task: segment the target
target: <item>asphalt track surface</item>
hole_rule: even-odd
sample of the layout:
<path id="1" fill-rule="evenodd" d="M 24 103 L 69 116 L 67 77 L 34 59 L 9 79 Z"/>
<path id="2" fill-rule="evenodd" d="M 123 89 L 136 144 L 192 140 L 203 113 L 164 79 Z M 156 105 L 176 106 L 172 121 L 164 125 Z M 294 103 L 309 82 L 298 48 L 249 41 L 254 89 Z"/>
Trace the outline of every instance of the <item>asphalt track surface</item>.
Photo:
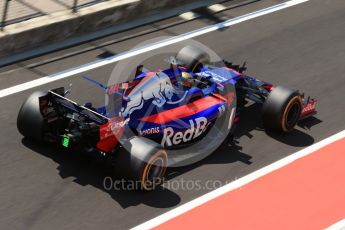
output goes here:
<path id="1" fill-rule="evenodd" d="M 208 158 L 194 165 L 169 171 L 168 177 L 169 181 L 190 180 L 230 182 L 340 131 L 344 129 L 345 97 L 345 2 L 341 0 L 312 0 L 305 3 L 215 32 L 195 38 L 214 50 L 225 59 L 239 62 L 246 60 L 248 64 L 248 74 L 278 85 L 284 85 L 298 89 L 318 99 L 318 115 L 301 124 L 294 132 L 283 136 L 268 134 L 261 130 L 259 108 L 251 106 L 243 115 L 237 133 L 239 143 L 237 147 L 222 146 Z M 111 174 L 111 169 L 96 161 L 79 153 L 65 152 L 50 146 L 30 142 L 22 138 L 16 129 L 16 116 L 22 101 L 32 92 L 38 89 L 47 89 L 72 84 L 72 98 L 80 102 L 91 100 L 101 103 L 104 96 L 102 90 L 80 79 L 78 75 L 6 97 L 0 99 L 1 138 L 0 143 L 0 229 L 92 229 L 97 228 L 108 229 L 132 227 L 206 193 L 211 190 L 161 189 L 151 193 L 143 193 L 128 191 L 106 191 L 103 187 L 103 179 Z M 223 12 L 214 17 L 206 14 L 206 18 L 179 24 L 179 18 L 174 18 L 101 39 L 93 42 L 50 54 L 0 69 L 0 88 L 2 89 L 92 61 L 105 52 L 118 53 L 125 51 L 142 41 L 164 35 L 176 35 L 212 24 L 224 18 L 231 18 L 282 2 L 264 0 Z M 106 82 L 114 68 L 114 64 L 87 72 L 81 75 L 94 76 L 101 82 Z M 97 47 L 98 44 L 120 38 L 126 35 L 130 38 L 102 47 Z M 94 50 L 70 56 L 69 53 L 81 50 L 91 46 L 97 46 Z M 65 56 L 53 62 L 48 59 Z M 130 36 L 148 30 L 142 35 Z M 163 27 L 172 23 L 177 25 Z M 154 61 L 148 65 L 155 65 Z"/>

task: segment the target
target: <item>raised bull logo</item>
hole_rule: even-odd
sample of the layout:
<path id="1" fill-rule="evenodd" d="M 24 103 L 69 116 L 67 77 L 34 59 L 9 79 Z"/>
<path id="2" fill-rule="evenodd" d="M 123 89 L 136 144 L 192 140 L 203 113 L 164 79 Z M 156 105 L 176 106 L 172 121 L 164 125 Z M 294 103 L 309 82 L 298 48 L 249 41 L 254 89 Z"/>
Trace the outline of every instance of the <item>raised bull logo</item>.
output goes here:
<path id="1" fill-rule="evenodd" d="M 162 107 L 168 100 L 170 103 L 173 96 L 176 92 L 171 82 L 169 77 L 164 73 L 160 72 L 152 76 L 147 77 L 140 82 L 127 97 L 126 100 L 128 101 L 126 106 L 121 109 L 120 115 L 125 117 L 129 115 L 134 111 L 143 108 L 144 102 L 148 100 L 153 99 L 152 103 L 158 107 Z"/>

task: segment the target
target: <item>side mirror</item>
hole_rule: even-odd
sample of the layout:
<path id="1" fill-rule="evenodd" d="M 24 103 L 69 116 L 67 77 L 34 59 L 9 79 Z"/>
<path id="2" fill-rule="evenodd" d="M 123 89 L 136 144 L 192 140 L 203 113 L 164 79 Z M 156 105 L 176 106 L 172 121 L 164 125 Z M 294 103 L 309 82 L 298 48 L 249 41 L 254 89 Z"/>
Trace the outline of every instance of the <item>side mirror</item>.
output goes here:
<path id="1" fill-rule="evenodd" d="M 143 73 L 143 67 L 145 66 L 141 65 L 138 65 L 136 69 L 135 77 L 136 77 Z"/>
<path id="2" fill-rule="evenodd" d="M 247 70 L 246 63 L 245 61 L 242 66 L 242 67 L 239 68 L 239 73 L 242 73 Z"/>

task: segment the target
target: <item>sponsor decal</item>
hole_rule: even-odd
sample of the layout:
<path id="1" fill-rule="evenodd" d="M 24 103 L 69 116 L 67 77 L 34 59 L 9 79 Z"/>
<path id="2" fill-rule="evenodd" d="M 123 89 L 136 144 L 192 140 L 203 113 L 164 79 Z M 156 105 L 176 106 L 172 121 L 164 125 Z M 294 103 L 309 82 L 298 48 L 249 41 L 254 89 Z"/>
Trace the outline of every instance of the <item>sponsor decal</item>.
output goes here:
<path id="1" fill-rule="evenodd" d="M 110 123 L 110 128 L 113 133 L 117 133 L 119 129 L 123 128 L 129 121 L 131 119 L 127 118 L 126 120 L 118 121 L 114 120 L 114 121 Z"/>
<path id="2" fill-rule="evenodd" d="M 168 127 L 163 130 L 163 137 L 161 143 L 162 146 L 168 146 L 177 145 L 181 143 L 185 143 L 190 141 L 198 137 L 203 133 L 206 131 L 208 124 L 207 118 L 203 117 L 200 117 L 195 119 L 195 121 L 191 120 L 189 120 L 190 126 L 191 127 L 183 132 L 180 131 L 175 133 L 173 128 L 172 127 Z"/>
<path id="3" fill-rule="evenodd" d="M 101 128 L 101 139 L 105 139 L 112 136 L 117 135 L 123 131 L 123 127 L 129 122 L 129 118 L 125 119 L 127 120 L 122 120 L 122 118 L 115 117 Z"/>
<path id="4" fill-rule="evenodd" d="M 304 106 L 303 111 L 302 109 L 302 114 L 304 114 L 314 111 L 316 106 L 316 102 L 314 101 L 312 102 L 311 102 Z"/>
<path id="5" fill-rule="evenodd" d="M 126 106 L 121 109 L 120 115 L 125 117 L 131 114 L 133 111 L 141 109 L 143 106 L 145 101 L 152 99 L 152 104 L 158 107 L 161 107 L 167 103 L 171 104 L 175 104 L 179 103 L 184 99 L 187 94 L 186 91 L 180 100 L 176 101 L 172 101 L 172 97 L 178 94 L 173 85 L 170 79 L 166 74 L 162 72 L 158 72 L 153 74 L 152 76 L 146 76 L 133 90 L 125 99 L 127 102 Z"/>
<path id="6" fill-rule="evenodd" d="M 217 83 L 223 82 L 227 80 L 227 79 L 222 76 L 219 75 L 213 72 L 209 71 L 202 71 L 202 72 L 195 74 L 206 78 L 212 77 L 213 80 Z"/>
<path id="7" fill-rule="evenodd" d="M 153 127 L 155 128 L 151 128 L 139 131 L 139 135 L 142 136 L 153 134 L 161 133 L 160 132 L 160 127 Z"/>

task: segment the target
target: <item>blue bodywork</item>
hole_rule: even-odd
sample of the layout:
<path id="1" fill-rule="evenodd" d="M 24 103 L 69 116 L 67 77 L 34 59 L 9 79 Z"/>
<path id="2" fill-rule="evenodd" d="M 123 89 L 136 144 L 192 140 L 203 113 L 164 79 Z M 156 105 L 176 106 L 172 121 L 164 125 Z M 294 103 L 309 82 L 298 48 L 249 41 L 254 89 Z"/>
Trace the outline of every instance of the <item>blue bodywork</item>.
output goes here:
<path id="1" fill-rule="evenodd" d="M 108 87 L 96 82 L 101 88 L 106 88 L 112 104 L 98 108 L 98 112 L 108 117 L 122 116 L 123 118 L 128 120 L 128 126 L 135 134 L 156 140 L 164 146 L 170 146 L 182 144 L 192 141 L 206 132 L 208 127 L 212 125 L 216 119 L 223 115 L 230 105 L 229 100 L 234 100 L 236 94 L 234 89 L 238 79 L 244 76 L 234 70 L 223 67 L 215 67 L 203 68 L 196 73 L 187 72 L 199 83 L 191 87 L 184 87 L 181 83 L 181 73 L 187 71 L 182 67 L 170 68 L 161 71 L 149 71 L 141 73 L 135 77 L 132 81 L 122 83 Z M 187 132 L 192 132 L 191 137 L 187 136 L 179 137 Z M 225 94 L 229 93 L 229 86 L 231 89 L 231 98 L 227 98 Z M 173 135 L 177 133 L 177 138 Z M 168 140 L 167 141 L 167 137 L 172 137 Z"/>

